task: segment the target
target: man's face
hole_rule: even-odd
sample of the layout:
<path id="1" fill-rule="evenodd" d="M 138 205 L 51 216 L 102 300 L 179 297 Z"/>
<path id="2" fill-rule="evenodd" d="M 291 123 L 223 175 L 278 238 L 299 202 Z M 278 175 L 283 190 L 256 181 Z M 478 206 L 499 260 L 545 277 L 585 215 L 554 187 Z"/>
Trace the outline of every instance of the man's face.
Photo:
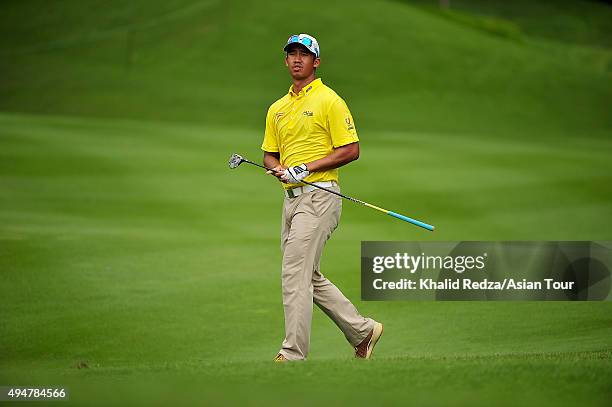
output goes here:
<path id="1" fill-rule="evenodd" d="M 315 68 L 319 66 L 320 60 L 304 46 L 300 44 L 293 44 L 287 51 L 286 62 L 289 72 L 293 79 L 297 79 L 299 80 L 309 78 L 313 73 Z"/>

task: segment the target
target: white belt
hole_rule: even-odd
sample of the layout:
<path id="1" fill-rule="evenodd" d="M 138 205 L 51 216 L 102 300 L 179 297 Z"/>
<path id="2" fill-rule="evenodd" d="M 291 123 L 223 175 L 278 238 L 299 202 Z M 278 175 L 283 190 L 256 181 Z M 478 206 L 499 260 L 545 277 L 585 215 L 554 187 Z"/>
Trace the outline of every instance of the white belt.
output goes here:
<path id="1" fill-rule="evenodd" d="M 305 185 L 303 186 L 297 187 L 290 189 L 284 190 L 286 198 L 294 198 L 304 193 L 311 192 L 319 188 L 317 188 L 311 185 Z M 323 181 L 319 182 L 311 183 L 318 186 L 327 188 L 338 185 L 336 181 Z"/>

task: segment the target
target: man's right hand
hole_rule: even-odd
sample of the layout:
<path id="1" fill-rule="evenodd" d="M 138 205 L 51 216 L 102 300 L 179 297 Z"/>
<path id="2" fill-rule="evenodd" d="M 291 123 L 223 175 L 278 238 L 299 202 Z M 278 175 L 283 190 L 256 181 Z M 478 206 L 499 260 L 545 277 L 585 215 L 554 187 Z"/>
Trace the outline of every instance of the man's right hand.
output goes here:
<path id="1" fill-rule="evenodd" d="M 272 168 L 268 171 L 267 170 L 267 174 L 270 174 L 276 176 L 279 181 L 285 183 L 287 182 L 280 178 L 284 174 L 284 170 L 288 168 L 287 166 L 279 165 Z"/>

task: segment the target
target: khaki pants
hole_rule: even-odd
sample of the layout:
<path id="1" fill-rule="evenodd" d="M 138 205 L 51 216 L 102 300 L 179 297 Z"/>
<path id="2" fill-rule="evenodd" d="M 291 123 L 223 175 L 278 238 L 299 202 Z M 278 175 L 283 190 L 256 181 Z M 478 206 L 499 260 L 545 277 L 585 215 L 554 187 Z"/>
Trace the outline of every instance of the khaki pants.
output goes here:
<path id="1" fill-rule="evenodd" d="M 320 258 L 326 242 L 338 225 L 343 198 L 319 189 L 311 192 L 304 193 L 294 198 L 284 198 L 281 243 L 282 257 L 282 288 L 285 322 L 285 336 L 280 353 L 290 360 L 301 360 L 307 357 L 309 349 L 313 302 L 335 322 L 353 347 L 362 342 L 375 325 L 372 319 L 361 316 L 355 307 L 341 292 L 337 287 L 320 273 Z M 334 186 L 329 189 L 340 191 L 339 186 Z"/>

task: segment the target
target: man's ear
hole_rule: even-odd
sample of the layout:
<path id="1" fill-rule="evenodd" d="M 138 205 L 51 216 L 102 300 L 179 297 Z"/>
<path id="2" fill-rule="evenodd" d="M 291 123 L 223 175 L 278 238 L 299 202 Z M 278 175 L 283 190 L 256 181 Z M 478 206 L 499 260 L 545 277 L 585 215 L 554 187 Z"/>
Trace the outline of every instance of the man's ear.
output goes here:
<path id="1" fill-rule="evenodd" d="M 320 64 L 320 58 L 315 58 L 314 63 L 313 61 L 313 65 L 316 69 Z"/>

